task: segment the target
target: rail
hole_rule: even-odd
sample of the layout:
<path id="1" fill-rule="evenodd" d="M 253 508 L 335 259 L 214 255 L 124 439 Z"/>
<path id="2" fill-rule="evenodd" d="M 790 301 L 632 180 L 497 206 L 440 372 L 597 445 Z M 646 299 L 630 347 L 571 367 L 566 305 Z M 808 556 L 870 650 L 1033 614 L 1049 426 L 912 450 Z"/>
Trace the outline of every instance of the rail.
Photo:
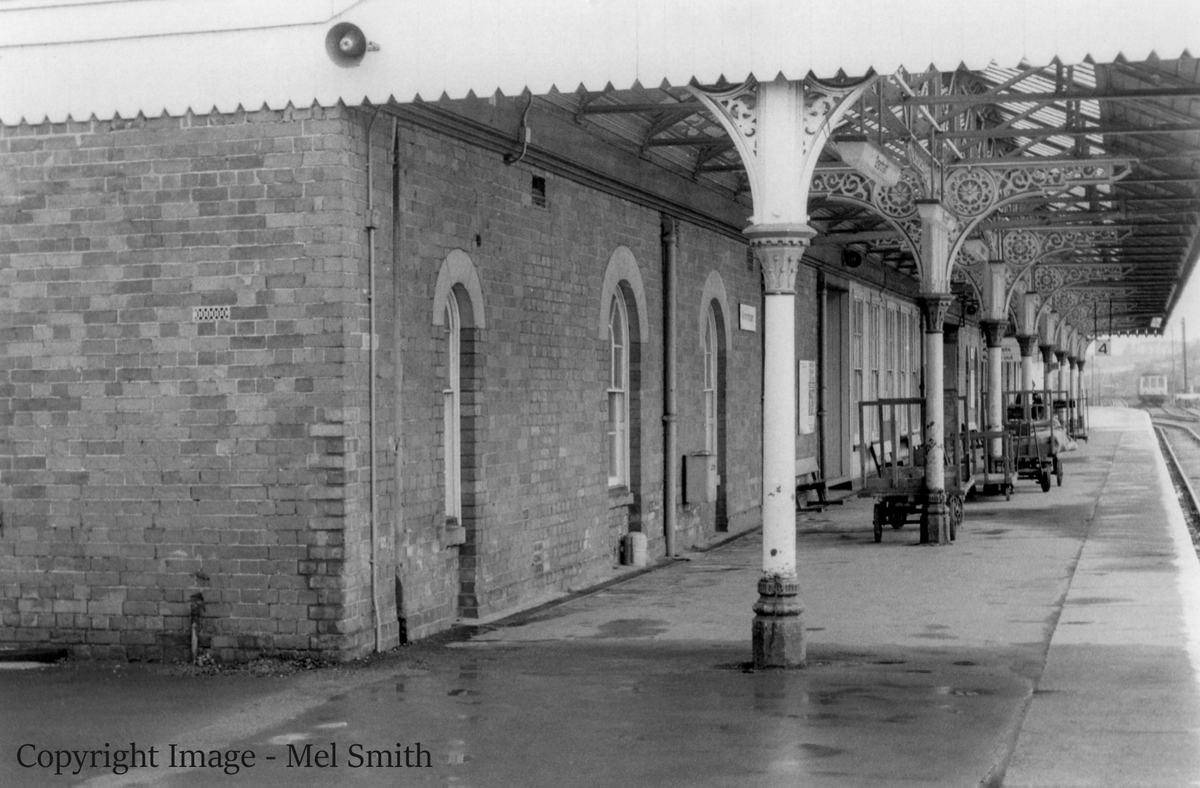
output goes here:
<path id="1" fill-rule="evenodd" d="M 1160 417 L 1151 419 L 1156 432 L 1159 437 L 1165 459 L 1171 471 L 1172 476 L 1180 493 L 1187 499 L 1185 508 L 1190 509 L 1188 516 L 1196 525 L 1200 527 L 1200 499 L 1189 475 L 1188 468 L 1180 459 L 1167 432 L 1177 435 L 1186 435 L 1190 446 L 1194 452 L 1200 453 L 1200 435 L 1188 425 Z"/>

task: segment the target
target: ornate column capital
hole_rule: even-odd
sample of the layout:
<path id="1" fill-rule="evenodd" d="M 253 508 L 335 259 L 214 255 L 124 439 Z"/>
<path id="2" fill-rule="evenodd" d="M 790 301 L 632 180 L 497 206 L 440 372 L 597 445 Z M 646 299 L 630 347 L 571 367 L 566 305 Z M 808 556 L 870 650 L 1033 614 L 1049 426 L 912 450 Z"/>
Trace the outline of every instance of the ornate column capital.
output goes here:
<path id="1" fill-rule="evenodd" d="M 1016 336 L 1020 349 L 1021 357 L 1032 357 L 1037 346 L 1037 340 L 1038 338 L 1036 334 L 1024 334 L 1018 333 Z"/>
<path id="2" fill-rule="evenodd" d="M 939 202 L 932 200 L 917 200 L 915 206 L 920 219 L 921 234 L 920 241 L 919 270 L 921 286 L 929 292 L 941 292 L 949 290 L 953 261 L 951 251 L 952 241 L 958 230 L 954 215 Z"/>
<path id="3" fill-rule="evenodd" d="M 1054 354 L 1060 367 L 1066 362 L 1069 353 L 1065 350 L 1056 348 L 1054 351 Z"/>
<path id="4" fill-rule="evenodd" d="M 989 259 L 987 263 L 987 274 L 984 280 L 983 292 L 985 313 L 1000 316 L 1000 319 L 1006 319 L 1010 268 L 1007 262 L 1001 259 Z"/>
<path id="5" fill-rule="evenodd" d="M 1079 373 L 1081 374 L 1083 373 L 1086 361 L 1084 358 L 1079 358 L 1076 362 Z"/>
<path id="6" fill-rule="evenodd" d="M 811 240 L 816 234 L 816 230 L 805 224 L 791 224 L 763 225 L 750 226 L 744 232 L 763 271 L 764 289 L 767 294 L 794 294 L 796 275 L 800 261 Z"/>
<path id="7" fill-rule="evenodd" d="M 1079 365 L 1079 358 L 1073 355 L 1068 355 L 1067 358 L 1069 365 L 1072 369 L 1076 369 Z"/>
<path id="8" fill-rule="evenodd" d="M 948 233 L 957 229 L 957 222 L 954 214 L 943 205 L 940 201 L 931 199 L 917 199 L 914 204 L 921 219 Z"/>
<path id="9" fill-rule="evenodd" d="M 925 319 L 925 333 L 942 333 L 944 320 L 950 306 L 956 297 L 951 293 L 943 292 L 935 292 L 931 293 L 921 293 L 916 297 Z"/>
<path id="10" fill-rule="evenodd" d="M 1051 344 L 1039 344 L 1038 347 L 1041 353 L 1043 363 L 1048 366 L 1054 361 L 1054 356 L 1055 346 Z"/>
<path id="11" fill-rule="evenodd" d="M 984 333 L 987 347 L 990 348 L 998 348 L 1002 346 L 1004 335 L 1009 322 L 1005 319 L 984 319 L 980 321 L 980 326 Z"/>

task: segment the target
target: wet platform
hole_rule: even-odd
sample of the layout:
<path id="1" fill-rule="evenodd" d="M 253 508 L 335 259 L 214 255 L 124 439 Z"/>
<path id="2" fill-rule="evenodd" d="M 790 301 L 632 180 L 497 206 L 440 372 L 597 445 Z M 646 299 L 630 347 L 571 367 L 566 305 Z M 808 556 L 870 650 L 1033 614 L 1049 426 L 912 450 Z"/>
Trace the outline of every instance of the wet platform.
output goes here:
<path id="1" fill-rule="evenodd" d="M 997 784 L 1015 786 L 1200 785 L 1200 568 L 1145 414 L 1116 409 L 1093 411 L 1090 439 L 1064 455 L 1065 481 L 1044 494 L 1035 481 L 1018 481 L 1012 499 L 980 496 L 968 502 L 960 538 L 949 547 L 919 546 L 916 525 L 885 532 L 882 544 L 872 543 L 869 498 L 798 518 L 799 573 L 811 664 L 798 688 L 792 758 L 760 754 L 784 785 Z M 761 541 L 749 536 L 715 551 L 473 640 L 468 648 L 494 643 L 622 641 L 747 644 Z"/>
<path id="2" fill-rule="evenodd" d="M 558 605 L 482 625 L 470 638 L 417 644 L 363 666 L 279 678 L 181 677 L 148 668 L 42 670 L 0 674 L 0 785 L 221 785 L 686 786 L 1175 786 L 1200 783 L 1200 567 L 1144 413 L 1100 408 L 1092 413 L 1090 440 L 1064 456 L 1065 481 L 1044 494 L 1034 481 L 1018 481 L 1012 499 L 981 497 L 967 502 L 965 523 L 952 546 L 921 546 L 913 524 L 873 541 L 869 498 L 797 517 L 798 557 L 810 665 L 802 670 L 753 671 L 749 666 L 751 609 L 762 556 L 757 532 Z M 14 742 L 97 747 L 110 741 L 255 751 L 258 765 L 231 777 L 206 768 L 133 770 L 122 776 L 90 770 L 68 780 L 15 764 Z M 420 741 L 432 766 L 402 770 L 351 767 L 351 747 L 386 748 Z M 288 745 L 339 748 L 337 769 L 285 766 Z"/>

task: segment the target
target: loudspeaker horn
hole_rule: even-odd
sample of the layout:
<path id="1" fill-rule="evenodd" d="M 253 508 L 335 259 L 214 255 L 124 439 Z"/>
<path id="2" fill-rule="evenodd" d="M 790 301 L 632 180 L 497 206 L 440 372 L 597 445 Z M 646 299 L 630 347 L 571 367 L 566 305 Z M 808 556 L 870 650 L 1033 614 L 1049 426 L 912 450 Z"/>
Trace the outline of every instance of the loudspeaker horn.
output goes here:
<path id="1" fill-rule="evenodd" d="M 359 65 L 370 46 L 365 34 L 358 26 L 348 22 L 343 22 L 333 26 L 328 32 L 325 40 L 327 53 L 332 61 L 338 66 L 347 68 Z"/>

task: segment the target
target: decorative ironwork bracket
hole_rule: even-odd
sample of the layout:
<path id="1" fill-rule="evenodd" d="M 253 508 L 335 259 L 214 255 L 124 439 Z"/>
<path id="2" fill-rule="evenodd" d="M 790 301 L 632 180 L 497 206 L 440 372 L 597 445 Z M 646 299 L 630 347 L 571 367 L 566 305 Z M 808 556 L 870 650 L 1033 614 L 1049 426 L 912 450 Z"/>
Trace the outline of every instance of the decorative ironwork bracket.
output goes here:
<path id="1" fill-rule="evenodd" d="M 760 83 L 752 78 L 740 85 L 726 90 L 709 90 L 693 84 L 687 88 L 709 111 L 722 126 L 737 150 L 746 171 L 754 203 L 754 224 L 797 224 L 806 222 L 809 188 L 819 155 L 832 130 L 843 114 L 878 79 L 874 74 L 863 79 L 845 83 L 826 82 L 810 77 L 803 80 Z"/>
<path id="2" fill-rule="evenodd" d="M 1137 296 L 1137 288 L 1116 286 L 1083 286 L 1091 282 L 1120 281 L 1123 277 L 1115 266 L 1102 267 L 1098 266 L 1060 266 L 1048 270 L 1043 284 L 1055 286 L 1041 291 L 1042 303 L 1038 311 L 1038 319 L 1054 310 L 1060 315 L 1059 323 L 1074 323 L 1073 316 L 1082 309 L 1091 309 L 1094 304 L 1106 304 L 1114 315 L 1127 313 L 1131 308 L 1127 300 Z M 1063 275 L 1062 270 L 1071 272 Z"/>
<path id="3" fill-rule="evenodd" d="M 999 162 L 992 164 L 951 165 L 945 168 L 939 190 L 940 202 L 954 221 L 949 259 L 940 263 L 952 268 L 961 248 L 980 223 L 1009 203 L 1084 186 L 1111 184 L 1127 176 L 1132 169 L 1131 159 L 1043 159 L 1026 162 Z M 851 169 L 823 169 L 814 175 L 810 195 L 852 204 L 876 213 L 892 226 L 915 257 L 923 282 L 948 279 L 949 271 L 932 270 L 933 261 L 923 261 L 921 253 L 922 228 L 917 209 L 918 202 L 930 200 L 934 192 L 932 185 L 917 169 L 905 166 L 898 184 L 891 186 L 882 186 Z"/>
<path id="4" fill-rule="evenodd" d="M 1076 264 L 1048 265 L 1044 264 L 1033 267 L 1031 279 L 1032 290 L 1048 298 L 1065 289 L 1096 282 L 1119 282 L 1134 271 L 1134 265 L 1096 265 Z"/>

